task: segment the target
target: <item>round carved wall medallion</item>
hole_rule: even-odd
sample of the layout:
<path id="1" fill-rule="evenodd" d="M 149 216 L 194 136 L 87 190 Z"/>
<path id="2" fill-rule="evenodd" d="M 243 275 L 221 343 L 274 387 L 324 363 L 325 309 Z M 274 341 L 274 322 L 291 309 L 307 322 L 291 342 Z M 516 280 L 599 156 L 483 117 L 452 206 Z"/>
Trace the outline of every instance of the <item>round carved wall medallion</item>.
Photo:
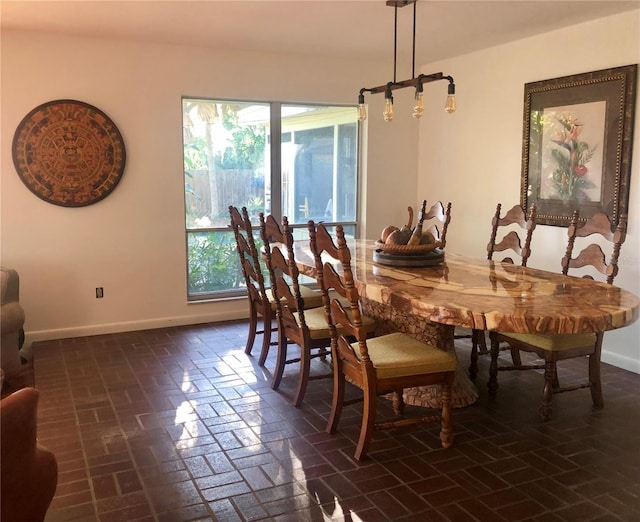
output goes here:
<path id="1" fill-rule="evenodd" d="M 78 207 L 90 205 L 103 199 L 113 191 L 121 178 L 125 167 L 126 154 L 124 142 L 118 129 L 109 117 L 100 110 L 86 103 L 74 100 L 55 100 L 36 107 L 19 124 L 13 139 L 12 151 L 14 164 L 18 174 L 30 191 L 43 200 L 56 205 L 67 207 Z"/>

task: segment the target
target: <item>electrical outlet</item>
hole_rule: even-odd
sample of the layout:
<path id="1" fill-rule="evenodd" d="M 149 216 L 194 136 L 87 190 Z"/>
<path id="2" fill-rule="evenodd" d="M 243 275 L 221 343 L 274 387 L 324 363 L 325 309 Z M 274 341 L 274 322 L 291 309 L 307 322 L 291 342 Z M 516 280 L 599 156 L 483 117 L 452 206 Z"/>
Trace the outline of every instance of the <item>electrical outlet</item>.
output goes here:
<path id="1" fill-rule="evenodd" d="M 96 298 L 103 298 L 104 296 L 104 292 L 103 287 L 96 287 Z"/>

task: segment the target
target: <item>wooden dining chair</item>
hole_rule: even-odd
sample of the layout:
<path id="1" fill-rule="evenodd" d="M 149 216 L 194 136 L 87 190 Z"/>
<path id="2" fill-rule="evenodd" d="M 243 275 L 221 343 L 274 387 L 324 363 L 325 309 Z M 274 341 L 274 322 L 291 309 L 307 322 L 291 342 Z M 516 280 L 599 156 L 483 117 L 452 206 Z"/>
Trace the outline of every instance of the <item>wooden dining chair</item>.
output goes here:
<path id="1" fill-rule="evenodd" d="M 504 216 L 500 217 L 502 205 L 499 202 L 492 220 L 492 226 L 490 239 L 487 248 L 487 259 L 492 260 L 495 253 L 511 250 L 515 255 L 519 257 L 521 266 L 526 266 L 531 253 L 530 247 L 533 233 L 536 226 L 536 208 L 535 204 L 532 205 L 528 217 L 521 205 L 514 205 Z M 520 235 L 516 230 L 509 230 L 499 239 L 498 234 L 500 227 L 507 227 L 511 225 L 517 225 L 526 232 L 523 246 Z M 512 257 L 504 257 L 501 262 L 516 263 Z"/>
<path id="2" fill-rule="evenodd" d="M 449 224 L 451 220 L 451 201 L 447 204 L 446 209 L 441 201 L 436 201 L 426 213 L 423 221 L 424 230 L 431 233 L 435 239 L 441 241 L 441 249 L 444 249 L 446 242 L 446 238 Z"/>
<path id="3" fill-rule="evenodd" d="M 278 327 L 277 359 L 271 385 L 272 389 L 278 389 L 282 379 L 286 364 L 299 364 L 298 383 L 293 402 L 294 406 L 301 406 L 309 381 L 332 377 L 332 372 L 311 375 L 311 361 L 318 357 L 326 357 L 330 343 L 330 333 L 324 317 L 324 309 L 322 305 L 322 293 L 316 292 L 313 299 L 305 298 L 302 294 L 303 285 L 299 284 L 300 274 L 295 259 L 293 234 L 290 229 L 287 217 L 283 217 L 281 227 L 273 216 L 260 213 L 260 233 L 264 246 L 264 256 L 270 276 L 271 286 L 275 299 L 276 318 Z M 299 346 L 300 356 L 288 360 L 288 344 L 295 344 Z"/>
<path id="4" fill-rule="evenodd" d="M 495 253 L 502 252 L 508 254 L 501 261 L 514 264 L 519 257 L 519 266 L 526 266 L 531 253 L 531 244 L 532 236 L 536 226 L 536 218 L 537 214 L 535 203 L 531 206 L 528 217 L 521 205 L 515 205 L 507 211 L 505 215 L 501 216 L 502 205 L 498 203 L 495 213 L 492 219 L 490 239 L 487 245 L 487 259 L 492 261 Z M 489 355 L 490 351 L 487 347 L 485 332 L 483 330 L 473 329 L 470 336 L 471 344 L 470 365 L 468 371 L 471 379 L 476 379 L 479 355 Z M 516 348 L 510 348 L 513 363 L 517 365 L 521 364 L 520 356 Z M 524 233 L 524 243 L 518 231 L 518 226 Z"/>
<path id="5" fill-rule="evenodd" d="M 246 355 L 251 353 L 257 335 L 263 334 L 263 340 L 258 362 L 259 366 L 264 366 L 267 357 L 271 346 L 277 345 L 277 341 L 272 341 L 273 323 L 276 317 L 276 304 L 274 295 L 264 277 L 260 255 L 256 246 L 252 224 L 246 207 L 242 208 L 241 213 L 235 206 L 230 206 L 229 211 L 237 249 L 248 295 L 249 311 L 249 331 L 245 351 Z M 321 294 L 308 286 L 302 285 L 300 291 L 307 301 L 309 306 L 322 306 Z M 258 322 L 262 317 L 262 329 L 258 331 Z"/>
<path id="6" fill-rule="evenodd" d="M 310 247 L 316 260 L 316 270 L 320 287 L 325 297 L 325 315 L 331 334 L 331 343 L 334 385 L 332 405 L 326 431 L 332 433 L 336 432 L 345 401 L 345 380 L 363 390 L 363 411 L 360 433 L 355 453 L 355 460 L 365 459 L 374 430 L 404 426 L 424 422 L 441 422 L 440 438 L 443 447 L 448 448 L 453 444 L 453 431 L 451 413 L 451 390 L 457 362 L 455 355 L 401 333 L 394 333 L 368 338 L 366 329 L 363 325 L 359 302 L 360 298 L 351 269 L 351 255 L 341 226 L 336 227 L 337 247 L 324 225 L 309 221 Z M 440 384 L 442 388 L 442 403 L 440 415 L 420 418 L 403 418 L 376 423 L 376 403 L 379 395 L 394 393 L 394 411 L 401 416 L 404 409 L 403 388 Z M 331 287 L 351 304 L 346 311 L 339 299 L 334 299 L 328 304 L 328 291 Z M 333 258 L 341 268 L 342 276 L 338 275 L 333 263 L 329 260 L 323 261 L 322 256 Z M 337 330 L 342 328 L 356 340 L 353 342 Z"/>
<path id="7" fill-rule="evenodd" d="M 259 365 L 263 366 L 271 345 L 272 324 L 275 317 L 275 301 L 267 293 L 264 278 L 260 264 L 250 221 L 246 208 L 241 209 L 243 214 L 234 206 L 229 206 L 230 220 L 236 243 L 237 250 L 248 295 L 249 311 L 249 331 L 245 349 L 245 354 L 251 354 L 255 340 L 256 334 L 263 334 L 263 340 L 262 347 L 259 358 Z M 258 330 L 258 319 L 262 317 L 262 329 Z"/>
<path id="8" fill-rule="evenodd" d="M 491 332 L 491 355 L 490 376 L 488 384 L 489 392 L 494 396 L 498 388 L 497 375 L 499 370 L 509 369 L 522 370 L 544 368 L 544 382 L 540 413 L 543 420 L 548 420 L 552 412 L 552 394 L 589 387 L 595 409 L 603 408 L 600 368 L 601 351 L 604 332 L 577 334 L 522 334 Z M 595 274 L 605 279 L 607 284 L 612 284 L 618 272 L 618 260 L 621 246 L 626 238 L 626 216 L 621 216 L 614 233 L 608 216 L 602 213 L 596 213 L 582 225 L 578 227 L 579 211 L 573 213 L 571 224 L 568 229 L 568 242 L 566 252 L 561 262 L 562 272 L 565 276 L 572 270 L 582 269 L 582 273 L 590 267 L 591 272 L 582 276 L 593 280 Z M 588 356 L 588 381 L 577 385 L 560 387 L 557 381 L 557 361 L 584 356 Z M 545 361 L 545 366 L 516 364 L 510 367 L 498 367 L 499 346 L 503 342 L 521 351 L 534 353 Z M 612 253 L 608 263 L 600 245 L 596 243 L 589 243 L 590 239 L 585 239 L 596 233 L 612 244 Z M 576 240 L 587 244 L 574 256 Z"/>

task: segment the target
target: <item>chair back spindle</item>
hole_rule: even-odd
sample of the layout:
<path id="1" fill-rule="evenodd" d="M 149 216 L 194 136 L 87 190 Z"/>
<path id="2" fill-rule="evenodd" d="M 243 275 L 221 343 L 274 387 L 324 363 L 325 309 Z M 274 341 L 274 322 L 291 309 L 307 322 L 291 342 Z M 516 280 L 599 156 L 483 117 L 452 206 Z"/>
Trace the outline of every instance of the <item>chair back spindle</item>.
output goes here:
<path id="1" fill-rule="evenodd" d="M 561 261 L 562 273 L 567 276 L 569 269 L 578 269 L 590 266 L 596 271 L 605 276 L 607 284 L 612 284 L 618 272 L 618 260 L 621 248 L 626 238 L 627 216 L 621 215 L 617 227 L 612 232 L 611 222 L 605 213 L 596 213 L 581 226 L 579 226 L 579 211 L 575 209 L 568 231 L 568 242 L 565 254 Z M 586 246 L 573 258 L 573 253 L 575 246 L 576 238 L 585 238 L 595 234 L 598 234 L 611 243 L 613 248 L 611 256 L 608 262 L 601 246 L 596 243 L 591 243 Z M 582 276 L 591 279 L 595 278 L 589 274 Z"/>
<path id="2" fill-rule="evenodd" d="M 527 217 L 524 210 L 520 205 L 516 205 L 509 209 L 503 217 L 500 216 L 502 207 L 500 203 L 496 206 L 496 211 L 492 220 L 492 226 L 490 238 L 487 248 L 487 259 L 492 261 L 494 253 L 509 250 L 513 251 L 521 259 L 520 266 L 526 266 L 531 253 L 531 241 L 536 225 L 536 219 L 537 213 L 535 204 L 533 204 Z M 514 230 L 510 230 L 499 240 L 497 239 L 499 227 L 505 227 L 514 224 L 518 225 L 521 228 L 526 231 L 523 244 L 520 235 Z M 505 257 L 502 262 L 507 262 L 514 263 L 513 257 Z"/>
<path id="3" fill-rule="evenodd" d="M 447 204 L 446 209 L 441 201 L 436 201 L 426 213 L 424 217 L 424 222 L 427 227 L 426 230 L 432 234 L 436 240 L 441 242 L 441 248 L 444 249 L 446 245 L 446 239 L 448 227 L 451 220 L 451 201 Z"/>
<path id="4" fill-rule="evenodd" d="M 293 247 L 293 236 L 290 230 L 287 216 L 283 217 L 282 228 L 272 215 L 264 216 L 264 212 L 259 214 L 261 237 L 264 245 L 263 250 L 271 281 L 271 285 L 276 305 L 276 317 L 282 320 L 285 331 L 292 329 L 307 328 L 304 311 L 305 307 L 304 299 L 301 294 L 301 286 L 299 282 L 299 270 L 295 262 Z M 284 247 L 286 254 L 281 251 Z"/>

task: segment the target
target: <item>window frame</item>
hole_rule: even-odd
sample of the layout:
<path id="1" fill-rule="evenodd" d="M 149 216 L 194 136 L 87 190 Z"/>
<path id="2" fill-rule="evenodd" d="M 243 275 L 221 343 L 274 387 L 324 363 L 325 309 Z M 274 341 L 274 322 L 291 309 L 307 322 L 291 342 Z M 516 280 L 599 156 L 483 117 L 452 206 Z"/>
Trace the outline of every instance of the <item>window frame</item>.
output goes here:
<path id="1" fill-rule="evenodd" d="M 269 155 L 270 196 L 269 200 L 270 212 L 279 222 L 282 218 L 282 111 L 282 106 L 321 107 L 337 107 L 352 108 L 356 115 L 357 106 L 350 104 L 293 102 L 182 96 L 181 101 L 182 122 L 184 126 L 184 114 L 183 109 L 185 100 L 191 100 L 208 101 L 216 103 L 234 103 L 267 105 L 270 111 L 269 120 Z M 197 293 L 191 293 L 189 289 L 190 277 L 189 239 L 191 234 L 201 234 L 232 233 L 229 225 L 223 226 L 202 227 L 194 228 L 187 226 L 186 216 L 187 212 L 186 173 L 183 166 L 183 196 L 185 224 L 185 276 L 187 300 L 189 304 L 201 302 L 211 302 L 246 297 L 246 289 L 242 287 L 236 289 Z M 360 166 L 361 154 L 360 154 L 362 127 L 361 123 L 354 117 L 356 133 L 355 140 L 356 147 L 355 156 L 355 199 L 354 220 L 336 221 L 320 221 L 330 228 L 341 225 L 358 237 L 360 229 L 360 215 L 362 192 L 361 170 Z M 294 234 L 299 229 L 306 229 L 306 223 L 289 223 Z M 259 231 L 257 223 L 252 223 L 254 236 L 259 245 Z M 182 148 L 184 156 L 185 144 L 183 134 Z M 269 283 L 269 275 L 265 272 L 266 283 Z"/>

